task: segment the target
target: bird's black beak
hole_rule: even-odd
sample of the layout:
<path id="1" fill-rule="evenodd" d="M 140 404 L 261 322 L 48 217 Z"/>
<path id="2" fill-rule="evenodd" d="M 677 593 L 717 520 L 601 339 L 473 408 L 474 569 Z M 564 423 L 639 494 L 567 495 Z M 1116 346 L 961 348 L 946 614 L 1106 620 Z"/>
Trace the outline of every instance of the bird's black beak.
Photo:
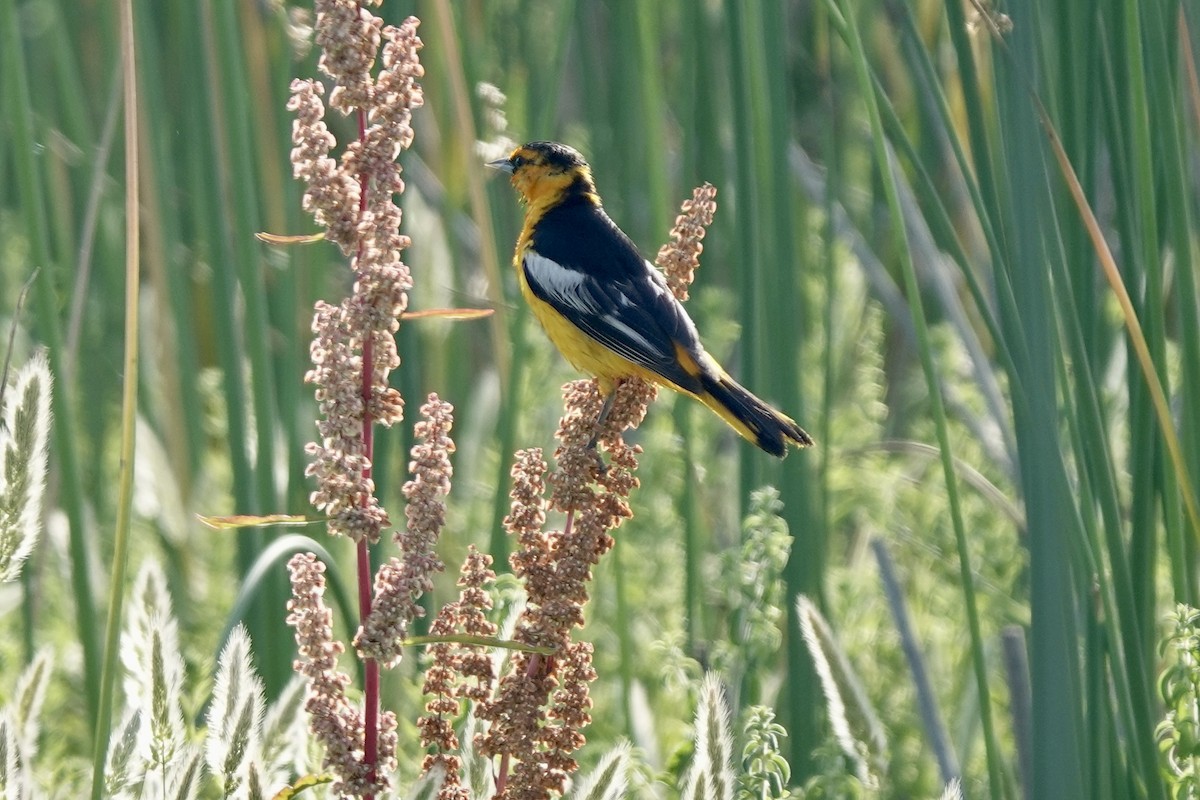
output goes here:
<path id="1" fill-rule="evenodd" d="M 505 158 L 492 161 L 486 162 L 486 166 L 496 169 L 511 175 L 515 172 L 515 167 L 510 158 Z"/>

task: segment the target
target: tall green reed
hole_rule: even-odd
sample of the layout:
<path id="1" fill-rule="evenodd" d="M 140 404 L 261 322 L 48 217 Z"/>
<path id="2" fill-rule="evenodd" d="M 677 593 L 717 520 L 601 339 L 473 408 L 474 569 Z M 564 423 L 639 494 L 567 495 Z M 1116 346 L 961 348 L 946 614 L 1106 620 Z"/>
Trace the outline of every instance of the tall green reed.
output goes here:
<path id="1" fill-rule="evenodd" d="M 133 0 L 126 0 L 120 7 L 121 69 L 124 104 L 125 180 L 125 314 L 120 455 L 121 470 L 118 476 L 112 569 L 104 641 L 103 661 L 93 738 L 93 766 L 92 799 L 99 800 L 104 796 L 103 766 L 108 752 L 113 716 L 125 582 L 131 545 L 132 510 L 140 361 L 140 278 L 141 252 L 139 143 L 137 114 L 139 109 Z"/>

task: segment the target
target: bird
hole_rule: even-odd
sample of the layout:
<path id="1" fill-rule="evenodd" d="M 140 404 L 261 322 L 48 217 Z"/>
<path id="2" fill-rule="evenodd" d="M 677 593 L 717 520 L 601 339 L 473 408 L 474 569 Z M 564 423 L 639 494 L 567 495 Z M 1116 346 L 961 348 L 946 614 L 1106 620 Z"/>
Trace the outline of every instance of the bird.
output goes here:
<path id="1" fill-rule="evenodd" d="M 785 457 L 788 446 L 811 447 L 814 439 L 794 421 L 738 384 L 704 349 L 693 321 L 669 289 L 662 273 L 641 255 L 634 243 L 605 212 L 589 165 L 577 149 L 557 142 L 534 141 L 515 148 L 508 156 L 486 164 L 505 173 L 525 204 L 524 222 L 515 247 L 514 264 L 522 295 L 552 343 L 575 368 L 596 378 L 605 403 L 596 424 L 598 431 L 612 405 L 616 387 L 624 378 L 639 377 L 696 399 L 716 413 L 740 435 L 774 457 Z"/>

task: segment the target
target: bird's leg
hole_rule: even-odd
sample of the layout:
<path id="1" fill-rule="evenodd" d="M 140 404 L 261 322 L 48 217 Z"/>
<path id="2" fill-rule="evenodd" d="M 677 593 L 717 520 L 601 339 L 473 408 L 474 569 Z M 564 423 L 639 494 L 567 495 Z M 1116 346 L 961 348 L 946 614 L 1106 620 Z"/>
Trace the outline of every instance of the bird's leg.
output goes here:
<path id="1" fill-rule="evenodd" d="M 594 451 L 609 416 L 615 403 L 616 397 L 616 387 L 614 386 L 607 394 L 595 424 L 595 430 L 588 444 L 588 448 Z"/>

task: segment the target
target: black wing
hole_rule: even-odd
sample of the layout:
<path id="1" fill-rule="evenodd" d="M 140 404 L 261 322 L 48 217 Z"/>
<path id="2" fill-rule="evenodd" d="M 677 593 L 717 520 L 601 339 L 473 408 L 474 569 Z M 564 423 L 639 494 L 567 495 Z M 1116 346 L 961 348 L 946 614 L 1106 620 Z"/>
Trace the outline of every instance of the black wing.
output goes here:
<path id="1" fill-rule="evenodd" d="M 535 296 L 544 301 L 586 333 L 621 356 L 688 391 L 699 392 L 699 378 L 687 372 L 679 362 L 677 346 L 698 358 L 701 351 L 694 324 L 669 290 L 660 272 L 645 260 L 630 241 L 600 208 L 582 200 L 552 209 L 537 223 L 522 263 L 526 280 Z"/>

